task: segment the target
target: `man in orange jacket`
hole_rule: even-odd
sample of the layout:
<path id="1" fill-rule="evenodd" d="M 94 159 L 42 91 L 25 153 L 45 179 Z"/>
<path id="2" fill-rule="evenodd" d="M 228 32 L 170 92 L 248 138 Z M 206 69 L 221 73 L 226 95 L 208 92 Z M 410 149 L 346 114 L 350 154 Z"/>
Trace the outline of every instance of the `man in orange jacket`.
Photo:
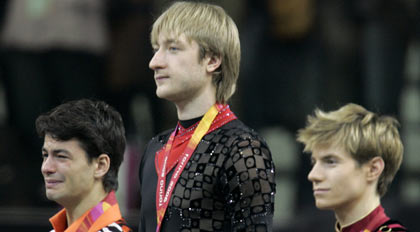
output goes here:
<path id="1" fill-rule="evenodd" d="M 50 221 L 55 232 L 104 231 L 130 231 L 121 215 L 118 203 L 115 196 L 115 192 L 118 187 L 118 170 L 122 161 L 125 148 L 125 131 L 120 114 L 104 102 L 87 100 L 84 99 L 65 103 L 38 117 L 36 121 L 36 128 L 40 137 L 44 139 L 42 150 L 43 160 L 41 170 L 44 178 L 47 198 L 56 202 L 65 208 L 52 217 Z"/>

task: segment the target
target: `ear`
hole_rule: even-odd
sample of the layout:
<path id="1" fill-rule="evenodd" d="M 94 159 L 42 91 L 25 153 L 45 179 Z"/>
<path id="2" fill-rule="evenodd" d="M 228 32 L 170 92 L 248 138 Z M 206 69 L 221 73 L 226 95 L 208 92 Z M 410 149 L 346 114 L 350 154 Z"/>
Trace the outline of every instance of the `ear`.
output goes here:
<path id="1" fill-rule="evenodd" d="M 222 59 L 220 56 L 212 55 L 207 57 L 207 65 L 206 70 L 208 73 L 212 73 L 217 70 L 220 66 L 221 65 Z"/>
<path id="2" fill-rule="evenodd" d="M 377 156 L 373 158 L 367 163 L 367 180 L 369 181 L 373 181 L 378 180 L 384 169 L 385 165 L 384 161 L 381 156 Z"/>
<path id="3" fill-rule="evenodd" d="M 94 172 L 95 179 L 96 178 L 102 178 L 108 171 L 110 167 L 110 159 L 108 155 L 106 154 L 102 154 L 97 158 L 96 159 L 96 166 Z"/>

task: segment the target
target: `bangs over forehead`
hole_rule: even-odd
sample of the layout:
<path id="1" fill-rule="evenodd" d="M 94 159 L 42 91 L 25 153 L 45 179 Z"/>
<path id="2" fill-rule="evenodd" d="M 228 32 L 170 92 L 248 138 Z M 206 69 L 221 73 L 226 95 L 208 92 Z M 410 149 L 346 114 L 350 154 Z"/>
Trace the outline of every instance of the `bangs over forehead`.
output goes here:
<path id="1" fill-rule="evenodd" d="M 357 139 L 353 136 L 360 134 L 356 131 L 354 131 L 358 129 L 350 125 L 336 120 L 333 115 L 328 114 L 316 108 L 315 112 L 315 116 L 308 116 L 308 127 L 304 129 L 298 131 L 299 136 L 298 141 L 303 142 L 305 146 L 304 147 L 304 151 L 309 153 L 317 147 L 342 147 L 346 151 L 352 153 L 355 151 L 354 143 Z"/>
<path id="2" fill-rule="evenodd" d="M 227 36 L 225 31 L 220 29 L 220 25 L 226 24 L 228 19 L 225 14 L 223 9 L 217 6 L 205 4 L 200 4 L 192 2 L 176 2 L 157 19 L 153 25 L 151 35 L 151 41 L 152 45 L 158 45 L 158 38 L 160 35 L 166 38 L 176 39 L 183 34 L 185 35 L 188 41 L 194 40 L 201 44 L 203 43 L 207 45 L 212 44 L 217 44 L 218 40 L 214 39 L 215 34 L 225 37 Z M 212 40 L 211 42 L 207 40 Z"/>

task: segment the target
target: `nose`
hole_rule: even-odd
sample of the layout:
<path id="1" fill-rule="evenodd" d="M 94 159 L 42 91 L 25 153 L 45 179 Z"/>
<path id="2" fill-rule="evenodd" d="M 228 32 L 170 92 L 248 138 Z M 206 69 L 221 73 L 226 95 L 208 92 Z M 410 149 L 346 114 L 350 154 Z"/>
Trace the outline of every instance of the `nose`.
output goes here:
<path id="1" fill-rule="evenodd" d="M 322 180 L 322 173 L 320 169 L 317 164 L 314 164 L 312 168 L 307 177 L 310 182 L 318 182 Z"/>
<path id="2" fill-rule="evenodd" d="M 44 159 L 41 166 L 41 171 L 44 176 L 46 176 L 48 175 L 56 172 L 56 168 L 55 163 L 53 159 L 53 157 L 49 156 L 46 158 L 44 158 Z"/>
<path id="3" fill-rule="evenodd" d="M 155 70 L 163 68 L 165 65 L 164 58 L 164 54 L 161 53 L 164 53 L 160 50 L 162 49 L 158 49 L 154 54 L 152 58 L 149 63 L 149 68 L 153 70 Z"/>

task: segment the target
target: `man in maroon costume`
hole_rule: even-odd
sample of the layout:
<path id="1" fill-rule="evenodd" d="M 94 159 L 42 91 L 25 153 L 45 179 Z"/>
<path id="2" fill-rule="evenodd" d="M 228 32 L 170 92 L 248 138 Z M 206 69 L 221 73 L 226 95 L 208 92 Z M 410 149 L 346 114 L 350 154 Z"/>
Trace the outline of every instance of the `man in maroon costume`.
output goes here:
<path id="1" fill-rule="evenodd" d="M 305 145 L 304 151 L 311 152 L 312 169 L 307 177 L 312 183 L 316 206 L 321 209 L 333 210 L 337 219 L 336 232 L 361 232 L 384 231 L 408 231 L 398 222 L 390 219 L 385 213 L 380 201 L 381 197 L 386 193 L 388 186 L 392 181 L 402 162 L 403 147 L 398 130 L 398 121 L 390 116 L 380 116 L 367 110 L 357 104 L 348 104 L 335 111 L 325 112 L 317 109 L 314 116 L 308 116 L 308 126 L 298 131 L 298 140 Z"/>

